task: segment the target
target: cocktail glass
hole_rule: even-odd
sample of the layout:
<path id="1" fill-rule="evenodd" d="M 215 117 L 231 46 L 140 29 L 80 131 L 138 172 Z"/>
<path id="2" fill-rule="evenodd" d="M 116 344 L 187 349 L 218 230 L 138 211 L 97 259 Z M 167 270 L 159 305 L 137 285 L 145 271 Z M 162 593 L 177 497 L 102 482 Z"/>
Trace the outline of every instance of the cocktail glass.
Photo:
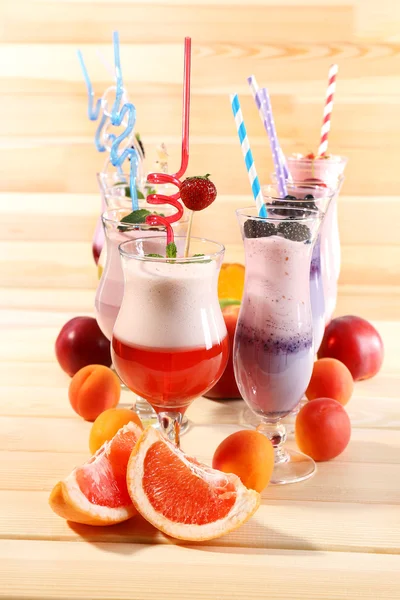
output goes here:
<path id="1" fill-rule="evenodd" d="M 217 291 L 218 277 L 224 254 L 224 247 L 216 242 L 192 237 L 190 246 L 192 257 L 182 258 L 186 237 L 175 237 L 178 250 L 178 259 L 150 257 L 149 254 L 165 255 L 165 236 L 144 238 L 122 243 L 119 248 L 121 256 L 125 282 L 123 301 L 114 328 L 112 342 L 112 358 L 116 371 L 128 388 L 148 401 L 157 413 L 161 429 L 179 445 L 179 432 L 183 414 L 195 398 L 202 395 L 216 383 L 225 369 L 229 352 L 229 345 L 226 328 L 219 303 Z"/>
<path id="2" fill-rule="evenodd" d="M 330 155 L 329 157 L 312 159 L 304 157 L 290 156 L 286 157 L 289 171 L 294 182 L 306 181 L 313 184 L 324 185 L 331 189 L 335 189 L 336 193 L 331 203 L 325 219 L 324 230 L 322 238 L 322 254 L 326 256 L 325 261 L 328 266 L 327 270 L 323 271 L 323 282 L 325 293 L 326 323 L 331 320 L 336 306 L 337 296 L 337 282 L 339 278 L 341 263 L 341 256 L 338 220 L 337 201 L 344 179 L 343 175 L 348 159 L 340 156 Z"/>
<path id="3" fill-rule="evenodd" d="M 124 278 L 118 246 L 124 242 L 141 238 L 159 236 L 163 229 L 162 227 L 151 227 L 145 224 L 122 224 L 121 219 L 131 212 L 130 208 L 107 209 L 103 214 L 102 219 L 106 241 L 106 263 L 96 292 L 95 305 L 96 318 L 101 329 L 105 336 L 111 341 L 113 328 L 122 302 L 124 291 Z M 134 410 L 136 411 L 144 422 L 154 421 L 156 416 L 153 410 L 146 400 L 137 396 Z M 187 220 L 182 220 L 172 225 L 177 235 L 185 235 L 187 228 Z M 171 214 L 176 210 L 170 206 L 162 208 L 165 215 Z M 183 426 L 187 429 L 187 419 Z"/>
<path id="4" fill-rule="evenodd" d="M 329 264 L 327 252 L 322 255 L 321 246 L 325 249 L 325 241 L 330 235 L 330 231 L 325 232 L 325 217 L 328 213 L 331 204 L 337 192 L 328 188 L 303 182 L 287 183 L 287 194 L 296 200 L 285 199 L 280 197 L 279 190 L 275 184 L 268 184 L 262 187 L 263 196 L 266 203 L 275 204 L 296 208 L 294 202 L 299 202 L 300 212 L 304 208 L 320 211 L 322 218 L 322 223 L 318 237 L 314 245 L 311 262 L 310 273 L 310 285 L 311 307 L 313 322 L 314 345 L 315 353 L 318 352 L 325 331 L 325 304 L 323 282 L 323 272 L 329 270 Z"/>
<path id="5" fill-rule="evenodd" d="M 246 266 L 245 287 L 235 335 L 233 360 L 236 380 L 242 396 L 249 407 L 261 422 L 257 429 L 271 440 L 275 451 L 275 466 L 271 482 L 277 484 L 290 483 L 307 479 L 315 472 L 315 464 L 312 459 L 298 452 L 284 448 L 286 432 L 281 420 L 296 408 L 307 388 L 312 372 L 314 359 L 313 330 L 310 295 L 310 269 L 313 247 L 318 236 L 322 215 L 318 211 L 265 204 L 268 217 L 264 218 L 257 217 L 257 207 L 237 210 L 237 214 L 243 238 Z"/>
<path id="6" fill-rule="evenodd" d="M 338 281 L 340 270 L 341 252 L 337 213 L 337 201 L 344 177 L 340 176 L 336 188 L 325 187 L 325 194 L 329 195 L 333 194 L 333 198 L 329 204 L 320 233 L 321 259 L 322 283 L 324 292 L 325 314 L 325 325 L 331 320 L 337 303 Z M 321 185 L 296 180 L 291 182 L 294 185 L 306 185 L 311 188 L 321 189 Z M 275 175 L 272 173 L 272 181 L 276 181 Z"/>
<path id="7" fill-rule="evenodd" d="M 101 215 L 108 208 L 129 208 L 132 204 L 129 183 L 130 174 L 116 169 L 97 173 L 97 179 L 100 191 L 101 199 Z M 92 246 L 92 250 L 95 261 L 102 270 L 106 261 L 106 253 L 104 232 L 100 215 L 97 223 Z M 148 205 L 145 199 L 152 189 L 145 181 L 142 170 L 139 174 L 137 187 L 139 207 L 154 210 L 154 205 Z"/>

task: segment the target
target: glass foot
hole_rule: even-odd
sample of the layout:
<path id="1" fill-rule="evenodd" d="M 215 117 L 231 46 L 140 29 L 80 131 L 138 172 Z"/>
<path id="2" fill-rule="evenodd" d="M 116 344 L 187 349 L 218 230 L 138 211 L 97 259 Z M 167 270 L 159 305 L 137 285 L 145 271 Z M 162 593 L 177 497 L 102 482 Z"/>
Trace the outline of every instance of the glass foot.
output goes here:
<path id="1" fill-rule="evenodd" d="M 279 461 L 275 463 L 274 469 L 271 477 L 270 484 L 279 485 L 294 483 L 306 480 L 314 475 L 316 471 L 316 465 L 313 459 L 297 451 L 289 449 L 284 449 L 283 454 Z"/>

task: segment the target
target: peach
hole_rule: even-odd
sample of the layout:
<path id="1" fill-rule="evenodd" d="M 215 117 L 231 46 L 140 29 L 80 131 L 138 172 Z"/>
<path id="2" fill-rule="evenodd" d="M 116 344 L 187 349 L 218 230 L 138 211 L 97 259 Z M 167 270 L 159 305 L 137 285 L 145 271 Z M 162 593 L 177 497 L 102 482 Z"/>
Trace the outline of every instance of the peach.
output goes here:
<path id="1" fill-rule="evenodd" d="M 55 347 L 56 357 L 62 369 L 71 377 L 77 373 L 82 368 L 93 363 L 104 365 L 108 367 L 111 365 L 110 342 L 104 335 L 100 329 L 95 318 L 82 316 L 71 319 L 63 326 L 56 340 Z"/>
<path id="2" fill-rule="evenodd" d="M 351 431 L 351 425 L 350 420 L 343 406 L 338 402 L 330 398 L 319 398 L 305 404 L 300 411 L 296 419 L 295 428 L 295 436 L 296 442 L 300 450 L 305 454 L 311 457 L 317 462 L 330 460 L 341 454 L 345 449 L 350 441 Z"/>
<path id="3" fill-rule="evenodd" d="M 213 456 L 212 467 L 226 473 L 232 473 L 237 475 L 245 486 L 260 493 L 269 483 L 272 473 L 274 465 L 274 452 L 273 447 L 269 439 L 259 432 L 252 430 L 241 430 L 230 435 L 218 446 Z"/>
<path id="4" fill-rule="evenodd" d="M 327 327 L 318 354 L 318 358 L 326 358 L 324 357 L 336 358 L 346 365 L 355 381 L 369 378 L 377 374 L 381 367 L 383 361 L 384 353 L 383 343 L 379 334 L 373 325 L 364 319 L 354 316 L 344 316 L 332 320 Z"/>
<path id="5" fill-rule="evenodd" d="M 91 429 L 89 439 L 89 447 L 92 454 L 93 454 L 107 441 L 111 440 L 119 430 L 121 428 L 129 422 L 133 422 L 142 429 L 144 428 L 139 417 L 134 411 L 127 409 L 110 408 L 101 413 L 94 422 Z"/>
<path id="6" fill-rule="evenodd" d="M 351 374 L 347 367 L 338 360 L 331 358 L 323 358 L 315 362 L 311 379 L 305 394 L 308 400 L 312 400 L 325 397 L 334 399 L 344 405 L 350 400 L 354 387 L 354 382 Z"/>
<path id="7" fill-rule="evenodd" d="M 73 377 L 70 383 L 68 395 L 71 405 L 75 412 L 88 421 L 93 421 L 103 412 L 107 409 L 115 407 L 119 401 L 121 389 L 119 379 L 111 369 L 102 365 L 88 365 L 77 372 Z"/>

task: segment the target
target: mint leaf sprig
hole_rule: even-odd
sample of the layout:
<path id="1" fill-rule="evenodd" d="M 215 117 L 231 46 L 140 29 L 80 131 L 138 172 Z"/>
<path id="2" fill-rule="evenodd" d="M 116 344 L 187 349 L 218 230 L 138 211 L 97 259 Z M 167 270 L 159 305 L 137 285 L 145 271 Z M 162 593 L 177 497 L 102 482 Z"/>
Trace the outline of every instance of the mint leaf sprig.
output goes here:
<path id="1" fill-rule="evenodd" d="M 174 260 L 177 256 L 177 248 L 175 243 L 174 242 L 170 242 L 166 247 L 166 257 L 169 258 L 174 258 Z"/>
<path id="2" fill-rule="evenodd" d="M 147 216 L 154 215 L 164 216 L 162 213 L 152 212 L 146 209 L 139 209 L 130 213 L 121 219 L 120 223 L 123 224 L 123 223 L 132 225 L 139 224 L 144 224 Z M 129 228 L 119 224 L 118 229 L 120 231 L 125 231 L 129 229 Z"/>

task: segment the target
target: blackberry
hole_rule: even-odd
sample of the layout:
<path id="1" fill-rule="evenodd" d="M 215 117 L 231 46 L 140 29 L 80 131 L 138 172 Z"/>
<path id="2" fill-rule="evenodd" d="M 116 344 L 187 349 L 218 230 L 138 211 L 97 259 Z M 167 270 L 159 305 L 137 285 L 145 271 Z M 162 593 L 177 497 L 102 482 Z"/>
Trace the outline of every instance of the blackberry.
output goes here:
<path id="1" fill-rule="evenodd" d="M 270 222 L 248 219 L 244 224 L 244 234 L 246 238 L 253 238 L 268 237 L 276 234 L 276 229 L 274 224 Z"/>
<path id="2" fill-rule="evenodd" d="M 308 194 L 304 196 L 304 200 L 314 200 L 314 196 L 312 194 Z"/>
<path id="3" fill-rule="evenodd" d="M 287 239 L 301 242 L 310 240 L 311 236 L 310 229 L 306 225 L 296 222 L 290 222 L 286 221 L 279 224 L 277 228 L 277 232 Z"/>
<path id="4" fill-rule="evenodd" d="M 276 208 L 273 209 L 273 214 L 280 216 L 294 219 L 296 218 L 300 218 L 304 215 L 302 210 L 293 210 L 290 213 L 285 209 L 290 208 L 295 209 L 299 208 L 299 202 L 293 196 L 293 201 L 286 201 L 287 196 L 284 200 L 276 201 L 276 200 L 272 203 Z"/>
<path id="5" fill-rule="evenodd" d="M 283 198 L 286 200 L 297 200 L 297 198 L 295 196 L 291 195 L 287 195 Z"/>

